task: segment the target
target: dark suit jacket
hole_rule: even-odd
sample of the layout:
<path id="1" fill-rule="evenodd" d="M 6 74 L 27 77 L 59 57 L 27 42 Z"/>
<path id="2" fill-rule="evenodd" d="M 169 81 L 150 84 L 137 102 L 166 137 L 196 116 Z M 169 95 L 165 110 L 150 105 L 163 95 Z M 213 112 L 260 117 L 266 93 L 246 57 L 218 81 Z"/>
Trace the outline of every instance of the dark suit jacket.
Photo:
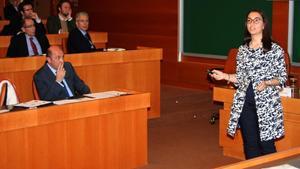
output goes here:
<path id="1" fill-rule="evenodd" d="M 7 57 L 20 57 L 29 56 L 29 54 L 26 40 L 25 33 L 21 33 L 17 35 L 16 35 L 11 38 L 10 44 L 8 48 L 7 55 Z M 50 47 L 49 42 L 46 36 L 44 35 L 40 36 L 36 36 L 37 39 L 40 44 L 42 51 L 42 53 L 46 53 L 48 48 Z"/>
<path id="2" fill-rule="evenodd" d="M 94 48 L 91 48 L 91 45 L 89 41 L 81 32 L 78 28 L 74 28 L 69 34 L 68 39 L 68 53 L 78 53 L 91 52 L 96 50 L 95 46 L 93 44 Z M 91 42 L 91 40 L 89 34 L 88 35 L 88 36 Z"/>
<path id="3" fill-rule="evenodd" d="M 56 77 L 51 71 L 49 67 L 46 64 L 36 72 L 34 76 L 34 80 L 39 96 L 41 100 L 46 100 L 51 101 L 64 99 L 69 97 L 66 92 L 64 88 L 57 82 L 56 81 Z M 66 71 L 65 79 L 70 89 L 74 95 L 75 96 L 86 94 L 91 92 L 88 86 L 79 78 L 71 64 L 72 63 L 66 62 L 65 61 L 64 66 L 64 67 Z"/>
<path id="4" fill-rule="evenodd" d="M 58 34 L 60 29 L 61 29 L 61 23 L 58 15 L 56 16 L 49 16 L 47 20 L 47 30 L 49 34 Z M 75 27 L 75 22 L 73 18 L 71 21 L 67 21 L 68 30 L 69 32 L 73 30 Z"/>
<path id="5" fill-rule="evenodd" d="M 18 15 L 20 15 L 20 14 L 14 7 L 11 3 L 9 3 L 5 6 L 4 11 L 4 15 L 5 19 L 10 20 L 14 18 Z"/>

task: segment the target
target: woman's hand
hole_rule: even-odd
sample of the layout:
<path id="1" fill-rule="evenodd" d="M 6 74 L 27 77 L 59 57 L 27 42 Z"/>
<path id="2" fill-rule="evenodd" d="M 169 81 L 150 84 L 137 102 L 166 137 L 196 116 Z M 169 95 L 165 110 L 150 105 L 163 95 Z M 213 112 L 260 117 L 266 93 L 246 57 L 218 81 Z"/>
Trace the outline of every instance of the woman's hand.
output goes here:
<path id="1" fill-rule="evenodd" d="M 225 80 L 225 79 L 227 75 L 227 74 L 222 72 L 222 71 L 217 70 L 213 70 L 211 74 L 209 75 L 212 77 L 217 80 Z"/>
<path id="2" fill-rule="evenodd" d="M 259 83 L 256 88 L 258 91 L 263 91 L 266 87 L 267 89 L 267 85 L 268 86 L 266 81 L 263 81 Z"/>

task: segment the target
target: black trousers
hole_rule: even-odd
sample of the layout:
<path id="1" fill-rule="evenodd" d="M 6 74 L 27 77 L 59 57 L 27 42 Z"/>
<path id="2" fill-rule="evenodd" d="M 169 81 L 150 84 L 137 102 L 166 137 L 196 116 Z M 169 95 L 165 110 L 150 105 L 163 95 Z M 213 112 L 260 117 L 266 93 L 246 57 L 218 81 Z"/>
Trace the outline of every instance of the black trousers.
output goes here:
<path id="1" fill-rule="evenodd" d="M 258 124 L 258 120 L 255 103 L 253 87 L 252 88 L 252 83 L 250 83 L 247 89 L 246 96 L 246 98 L 242 111 L 239 121 L 240 126 L 243 140 L 244 151 L 246 159 L 254 158 L 259 156 L 276 152 L 276 148 L 274 143 L 274 139 L 266 141 L 261 141 L 260 136 Z"/>

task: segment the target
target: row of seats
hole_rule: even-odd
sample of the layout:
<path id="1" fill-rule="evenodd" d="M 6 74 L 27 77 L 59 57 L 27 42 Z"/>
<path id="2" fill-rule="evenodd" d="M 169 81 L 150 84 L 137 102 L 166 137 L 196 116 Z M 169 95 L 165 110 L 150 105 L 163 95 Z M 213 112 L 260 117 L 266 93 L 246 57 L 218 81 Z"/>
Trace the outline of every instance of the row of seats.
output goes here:
<path id="1" fill-rule="evenodd" d="M 46 35 L 49 41 L 50 45 L 52 45 L 61 46 L 64 52 L 64 53 L 68 53 L 67 48 L 67 42 L 68 34 L 66 33 L 62 34 L 48 34 Z M 89 32 L 90 35 L 93 43 L 96 45 L 96 48 L 105 48 L 108 40 L 108 36 L 106 32 Z M 0 58 L 6 56 L 7 50 L 10 43 L 11 36 L 0 36 Z"/>

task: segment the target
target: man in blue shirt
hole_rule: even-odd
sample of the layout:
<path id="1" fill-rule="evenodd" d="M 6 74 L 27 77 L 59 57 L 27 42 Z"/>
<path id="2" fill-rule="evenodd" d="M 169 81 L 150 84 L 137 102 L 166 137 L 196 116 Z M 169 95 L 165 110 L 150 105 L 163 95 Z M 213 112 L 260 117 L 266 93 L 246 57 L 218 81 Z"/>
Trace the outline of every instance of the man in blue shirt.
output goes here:
<path id="1" fill-rule="evenodd" d="M 25 18 L 22 22 L 22 32 L 12 37 L 8 49 L 7 56 L 9 57 L 13 57 L 32 56 L 41 55 L 46 52 L 49 46 L 49 42 L 45 34 L 36 34 L 36 28 L 33 20 L 28 18 Z"/>
<path id="2" fill-rule="evenodd" d="M 79 78 L 70 62 L 64 62 L 64 54 L 61 48 L 57 46 L 51 46 L 48 50 L 46 58 L 46 62 L 43 67 L 36 72 L 34 76 L 34 80 L 39 96 L 41 100 L 46 100 L 51 101 L 65 99 L 71 97 L 85 94 L 90 93 L 89 87 Z"/>

